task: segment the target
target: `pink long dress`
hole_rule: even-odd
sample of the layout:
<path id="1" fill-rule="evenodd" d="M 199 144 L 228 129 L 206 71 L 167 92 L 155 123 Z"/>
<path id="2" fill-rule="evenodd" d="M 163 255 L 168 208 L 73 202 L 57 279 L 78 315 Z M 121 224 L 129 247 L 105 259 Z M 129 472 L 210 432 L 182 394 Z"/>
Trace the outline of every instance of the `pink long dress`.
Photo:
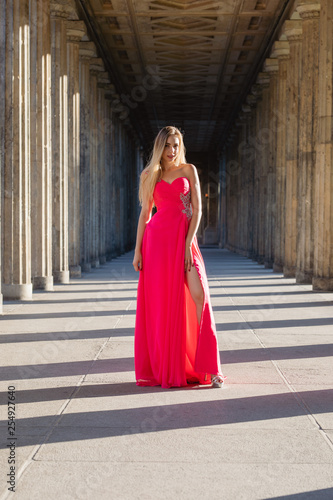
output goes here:
<path id="1" fill-rule="evenodd" d="M 189 383 L 211 384 L 211 374 L 219 374 L 223 376 L 221 371 L 215 324 L 212 311 L 204 262 L 195 236 L 192 247 L 194 264 L 199 276 L 204 293 L 204 301 L 200 324 L 198 325 L 195 304 L 190 294 L 184 269 L 185 241 L 192 213 L 190 198 L 190 186 L 187 177 L 178 177 L 171 184 L 161 179 L 156 184 L 153 195 L 157 211 L 146 226 L 142 244 L 142 252 L 143 268 L 140 272 L 138 285 L 135 333 L 135 364 L 136 384 L 146 386 L 160 385 L 164 388 L 185 386 Z"/>

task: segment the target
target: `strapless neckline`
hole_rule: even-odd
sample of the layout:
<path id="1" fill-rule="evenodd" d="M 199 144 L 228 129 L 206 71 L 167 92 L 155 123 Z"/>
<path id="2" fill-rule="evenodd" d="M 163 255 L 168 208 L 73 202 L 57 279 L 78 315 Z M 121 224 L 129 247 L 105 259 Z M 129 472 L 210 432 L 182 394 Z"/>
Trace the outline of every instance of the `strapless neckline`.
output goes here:
<path id="1" fill-rule="evenodd" d="M 188 177 L 182 176 L 176 178 L 170 183 L 168 182 L 163 179 L 159 179 L 161 180 L 159 182 L 163 181 L 165 183 L 171 186 L 176 180 L 181 179 L 185 179 L 189 182 L 187 178 Z"/>

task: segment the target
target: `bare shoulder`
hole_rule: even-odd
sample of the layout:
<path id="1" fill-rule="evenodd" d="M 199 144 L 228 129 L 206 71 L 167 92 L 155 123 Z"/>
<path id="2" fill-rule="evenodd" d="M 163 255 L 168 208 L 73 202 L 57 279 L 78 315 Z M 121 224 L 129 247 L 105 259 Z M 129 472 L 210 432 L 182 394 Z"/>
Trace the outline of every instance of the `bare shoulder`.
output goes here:
<path id="1" fill-rule="evenodd" d="M 185 174 L 189 179 L 196 179 L 197 175 L 197 170 L 195 166 L 195 165 L 187 163 L 186 164 L 182 164 L 182 167 Z"/>

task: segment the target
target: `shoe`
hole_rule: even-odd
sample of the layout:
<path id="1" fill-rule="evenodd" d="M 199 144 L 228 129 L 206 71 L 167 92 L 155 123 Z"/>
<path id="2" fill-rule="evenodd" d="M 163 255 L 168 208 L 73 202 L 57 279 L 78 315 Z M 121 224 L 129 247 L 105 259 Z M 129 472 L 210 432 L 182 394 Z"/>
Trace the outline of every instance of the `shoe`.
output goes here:
<path id="1" fill-rule="evenodd" d="M 212 387 L 215 388 L 221 388 L 223 386 L 224 382 L 224 380 L 222 376 L 220 375 L 211 375 L 211 379 Z"/>

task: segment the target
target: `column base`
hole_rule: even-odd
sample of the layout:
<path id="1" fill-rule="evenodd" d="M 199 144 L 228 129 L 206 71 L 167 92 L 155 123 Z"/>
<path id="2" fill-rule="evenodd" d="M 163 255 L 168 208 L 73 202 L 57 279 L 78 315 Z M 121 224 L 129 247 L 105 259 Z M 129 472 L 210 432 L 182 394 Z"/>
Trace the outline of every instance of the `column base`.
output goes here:
<path id="1" fill-rule="evenodd" d="M 312 284 L 312 277 L 313 277 L 312 273 L 311 273 L 304 271 L 297 270 L 296 273 L 296 283 L 299 284 Z"/>
<path id="2" fill-rule="evenodd" d="M 283 271 L 283 265 L 278 263 L 274 263 L 273 266 L 273 272 L 278 273 L 282 273 Z"/>
<path id="3" fill-rule="evenodd" d="M 256 260 L 259 265 L 263 265 L 265 263 L 264 258 L 264 256 L 258 255 Z"/>
<path id="4" fill-rule="evenodd" d="M 264 262 L 264 267 L 267 269 L 272 269 L 273 267 L 273 262 L 266 260 Z"/>
<path id="5" fill-rule="evenodd" d="M 81 266 L 77 265 L 75 266 L 70 266 L 70 270 L 69 268 L 70 274 L 70 278 L 81 278 Z"/>
<path id="6" fill-rule="evenodd" d="M 0 315 L 4 314 L 3 313 L 3 297 L 1 293 L 0 294 Z"/>
<path id="7" fill-rule="evenodd" d="M 70 280 L 69 271 L 54 271 L 53 275 L 54 281 L 54 283 L 69 284 Z"/>
<path id="8" fill-rule="evenodd" d="M 333 290 L 333 278 L 326 278 L 314 277 L 312 280 L 313 290 L 316 291 L 332 292 Z"/>
<path id="9" fill-rule="evenodd" d="M 38 289 L 48 291 L 53 291 L 53 276 L 34 276 L 32 282 L 33 280 L 33 290 Z"/>
<path id="10" fill-rule="evenodd" d="M 82 272 L 91 272 L 91 263 L 82 263 L 81 268 Z"/>
<path id="11" fill-rule="evenodd" d="M 92 259 L 91 266 L 93 268 L 98 268 L 100 264 L 99 259 L 94 259 L 93 261 Z"/>
<path id="12" fill-rule="evenodd" d="M 294 266 L 284 266 L 283 269 L 283 273 L 285 278 L 295 278 L 296 274 L 296 267 Z"/>
<path id="13" fill-rule="evenodd" d="M 2 286 L 3 298 L 9 300 L 32 300 L 32 293 L 33 289 L 32 287 L 32 283 L 30 284 L 2 284 Z"/>
<path id="14" fill-rule="evenodd" d="M 100 264 L 102 265 L 106 264 L 106 262 L 107 260 L 105 255 L 101 256 L 100 255 L 99 260 Z"/>

